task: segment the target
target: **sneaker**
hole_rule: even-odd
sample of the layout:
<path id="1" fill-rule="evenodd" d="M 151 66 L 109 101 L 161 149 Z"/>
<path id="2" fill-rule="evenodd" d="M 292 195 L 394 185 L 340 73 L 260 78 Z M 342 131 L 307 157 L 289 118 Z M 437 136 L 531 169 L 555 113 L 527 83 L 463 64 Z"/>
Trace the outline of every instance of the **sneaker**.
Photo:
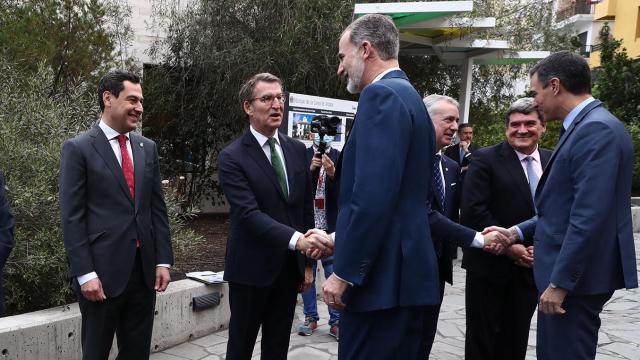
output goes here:
<path id="1" fill-rule="evenodd" d="M 305 320 L 304 324 L 299 326 L 298 333 L 299 335 L 304 336 L 310 336 L 317 328 L 317 321 L 314 319 L 310 317 L 306 317 Z"/>
<path id="2" fill-rule="evenodd" d="M 329 333 L 329 335 L 333 336 L 336 340 L 337 341 L 339 341 L 339 325 L 340 324 L 336 323 L 332 325 L 331 325 Z"/>

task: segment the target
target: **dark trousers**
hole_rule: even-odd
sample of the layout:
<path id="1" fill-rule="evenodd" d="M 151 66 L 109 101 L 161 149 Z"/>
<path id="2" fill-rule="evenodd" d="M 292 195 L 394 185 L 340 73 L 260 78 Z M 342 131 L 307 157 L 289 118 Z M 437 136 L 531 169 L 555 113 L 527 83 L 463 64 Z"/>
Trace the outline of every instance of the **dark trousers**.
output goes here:
<path id="1" fill-rule="evenodd" d="M 512 360 L 525 359 L 531 319 L 537 304 L 537 290 L 534 285 L 531 270 L 523 269 L 516 270 L 506 278 L 501 278 L 484 275 L 478 276 L 471 271 L 467 271 L 465 295 L 466 313 L 465 360 Z"/>
<path id="2" fill-rule="evenodd" d="M 421 307 L 402 307 L 383 310 L 364 312 L 358 312 L 342 311 L 340 322 L 340 338 L 338 354 L 339 359 L 350 360 L 368 360 L 372 359 L 381 360 L 394 360 L 399 359 L 406 360 L 421 359 L 423 353 L 420 348 L 423 331 L 425 308 Z"/>
<path id="3" fill-rule="evenodd" d="M 430 354 L 437 330 L 437 326 L 441 304 L 443 300 L 445 281 L 440 278 L 440 303 L 436 305 L 431 305 L 425 306 L 425 310 L 423 330 L 423 335 L 421 341 L 421 351 L 423 355 L 420 359 L 429 359 Z"/>
<path id="4" fill-rule="evenodd" d="M 155 291 L 147 288 L 144 282 L 142 265 L 138 251 L 127 287 L 123 293 L 118 296 L 99 302 L 93 302 L 86 300 L 82 294 L 78 294 L 80 311 L 82 315 L 82 344 L 83 360 L 98 360 L 107 359 L 112 345 L 114 333 L 117 337 L 118 351 L 118 360 L 137 360 L 149 358 L 156 296 Z"/>
<path id="5" fill-rule="evenodd" d="M 262 326 L 261 355 L 261 360 L 283 360 L 287 358 L 288 347 L 295 308 L 300 277 L 293 253 L 284 266 L 275 282 L 271 286 L 265 287 L 252 286 L 229 282 L 229 298 L 231 314 L 226 356 L 226 360 L 248 360 L 252 358 L 252 353 L 260 326 Z"/>
<path id="6" fill-rule="evenodd" d="M 604 294 L 583 296 L 567 296 L 562 305 L 566 312 L 562 315 L 548 315 L 538 312 L 536 358 L 542 360 L 552 360 L 595 359 L 597 347 L 598 333 L 601 323 L 599 315 L 604 305 L 611 297 L 613 292 Z"/>

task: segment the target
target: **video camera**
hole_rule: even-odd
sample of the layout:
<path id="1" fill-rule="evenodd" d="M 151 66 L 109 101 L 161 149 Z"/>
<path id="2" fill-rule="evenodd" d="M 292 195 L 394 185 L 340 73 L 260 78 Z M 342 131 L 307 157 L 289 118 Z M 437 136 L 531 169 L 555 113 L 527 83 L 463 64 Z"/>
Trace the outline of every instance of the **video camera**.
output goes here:
<path id="1" fill-rule="evenodd" d="M 337 116 L 317 115 L 312 119 L 311 126 L 311 132 L 320 134 L 320 141 L 318 145 L 318 152 L 320 156 L 326 152 L 326 148 L 327 144 L 324 140 L 324 136 L 327 135 L 334 136 L 338 134 L 338 128 L 341 123 L 341 119 Z"/>

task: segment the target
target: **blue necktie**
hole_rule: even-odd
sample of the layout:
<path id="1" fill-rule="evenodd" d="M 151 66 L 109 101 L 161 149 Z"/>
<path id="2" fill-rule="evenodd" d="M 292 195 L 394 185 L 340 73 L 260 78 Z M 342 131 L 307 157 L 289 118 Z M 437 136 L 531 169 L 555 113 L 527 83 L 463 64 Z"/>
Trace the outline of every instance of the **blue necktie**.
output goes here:
<path id="1" fill-rule="evenodd" d="M 441 206 L 442 211 L 445 211 L 445 193 L 444 186 L 441 173 L 440 174 L 440 169 L 441 155 L 439 154 L 434 155 L 433 172 L 433 181 L 435 189 L 435 193 L 440 203 L 440 208 Z"/>
<path id="2" fill-rule="evenodd" d="M 532 197 L 535 201 L 535 194 L 537 186 L 539 181 L 539 177 L 535 171 L 533 166 L 533 162 L 535 159 L 531 156 L 527 156 L 527 157 L 523 159 L 527 162 L 526 170 L 529 181 L 529 185 L 532 196 Z"/>

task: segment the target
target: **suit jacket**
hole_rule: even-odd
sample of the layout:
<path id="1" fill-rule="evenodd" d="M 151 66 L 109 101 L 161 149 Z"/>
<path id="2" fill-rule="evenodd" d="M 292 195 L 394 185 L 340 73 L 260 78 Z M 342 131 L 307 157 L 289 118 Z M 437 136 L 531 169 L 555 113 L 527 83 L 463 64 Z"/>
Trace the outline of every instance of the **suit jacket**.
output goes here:
<path id="1" fill-rule="evenodd" d="M 526 239 L 533 238 L 535 249 L 534 275 L 538 291 L 543 292 L 551 282 L 568 291 L 570 295 L 587 295 L 607 293 L 622 288 L 634 288 L 638 286 L 631 213 L 630 208 L 631 184 L 634 160 L 633 145 L 629 134 L 622 123 L 603 107 L 601 101 L 595 100 L 587 105 L 577 116 L 560 140 L 538 185 L 536 193 L 538 216 L 519 225 Z"/>
<path id="2" fill-rule="evenodd" d="M 330 233 L 335 232 L 335 227 L 338 211 L 337 205 L 338 191 L 336 176 L 334 172 L 334 179 L 332 179 L 327 176 L 325 180 L 325 206 L 327 226 L 327 232 Z M 331 160 L 337 165 L 340 152 L 333 148 L 331 148 L 328 155 Z M 319 172 L 312 173 L 312 193 L 315 197 Z M 315 152 L 312 145 L 306 150 L 307 160 L 307 164 L 310 165 Z"/>
<path id="3" fill-rule="evenodd" d="M 59 182 L 61 217 L 65 246 L 75 289 L 78 285 L 76 277 L 95 271 L 102 283 L 103 289 L 107 297 L 117 296 L 126 288 L 136 256 L 136 238 L 140 243 L 140 251 L 145 283 L 149 289 L 153 289 L 155 282 L 155 269 L 157 264 L 173 264 L 173 258 L 167 214 L 162 190 L 156 143 L 151 140 L 132 132 L 130 138 L 135 178 L 135 199 L 132 199 L 121 167 L 103 131 L 96 125 L 91 129 L 64 143 L 62 148 L 60 178 Z"/>
<path id="4" fill-rule="evenodd" d="M 230 231 L 226 249 L 225 280 L 251 286 L 269 286 L 275 281 L 286 261 L 287 256 L 296 256 L 301 281 L 305 263 L 305 257 L 294 251 L 288 249 L 288 244 L 295 231 L 304 233 L 314 226 L 313 202 L 310 171 L 306 159 L 306 149 L 304 144 L 281 133 L 278 136 L 284 158 L 289 187 L 289 195 L 286 199 L 277 179 L 275 171 L 253 134 L 247 129 L 243 135 L 225 148 L 220 154 L 218 160 L 220 183 L 230 207 Z"/>
<path id="5" fill-rule="evenodd" d="M 459 218 L 459 205 L 461 184 L 460 181 L 460 171 L 457 163 L 445 155 L 442 158 L 442 168 L 444 177 L 445 195 L 445 209 L 436 198 L 435 190 L 431 203 L 431 210 L 429 214 L 429 219 L 431 234 L 438 259 L 439 274 L 441 281 L 445 281 L 452 284 L 453 277 L 452 273 L 453 271 L 452 260 L 454 252 L 458 248 L 455 246 L 470 247 L 477 232 L 458 224 Z"/>
<path id="6" fill-rule="evenodd" d="M 13 231 L 14 229 L 14 218 L 10 210 L 9 202 L 5 190 L 5 181 L 3 176 L 0 172 L 0 275 L 1 273 L 14 245 Z"/>
<path id="7" fill-rule="evenodd" d="M 353 127 L 341 155 L 339 210 L 336 231 L 334 262 L 334 272 L 340 277 L 354 284 L 343 294 L 347 311 L 368 311 L 406 306 L 437 304 L 440 300 L 436 257 L 425 212 L 432 195 L 430 187 L 433 162 L 431 157 L 424 154 L 435 154 L 434 129 L 421 98 L 402 71 L 396 70 L 388 73 L 380 80 L 365 87 L 361 93 Z"/>
<path id="8" fill-rule="evenodd" d="M 469 146 L 469 152 L 461 160 L 460 153 L 460 147 L 459 143 L 448 147 L 445 149 L 444 154 L 456 162 L 461 167 L 468 166 L 470 158 L 473 152 L 479 149 L 478 145 L 472 142 Z"/>
<path id="9" fill-rule="evenodd" d="M 499 226 L 507 228 L 532 217 L 536 213 L 527 178 L 517 155 L 512 147 L 506 140 L 501 143 L 480 149 L 473 153 L 463 189 L 461 212 L 461 219 L 463 224 L 480 231 L 489 226 Z M 464 249 L 462 267 L 475 274 L 501 278 L 508 278 L 515 272 L 525 268 L 517 267 L 507 256 L 498 256 L 475 249 Z M 544 169 L 551 155 L 551 151 L 539 148 L 541 164 Z M 531 241 L 524 244 L 531 245 Z"/>

